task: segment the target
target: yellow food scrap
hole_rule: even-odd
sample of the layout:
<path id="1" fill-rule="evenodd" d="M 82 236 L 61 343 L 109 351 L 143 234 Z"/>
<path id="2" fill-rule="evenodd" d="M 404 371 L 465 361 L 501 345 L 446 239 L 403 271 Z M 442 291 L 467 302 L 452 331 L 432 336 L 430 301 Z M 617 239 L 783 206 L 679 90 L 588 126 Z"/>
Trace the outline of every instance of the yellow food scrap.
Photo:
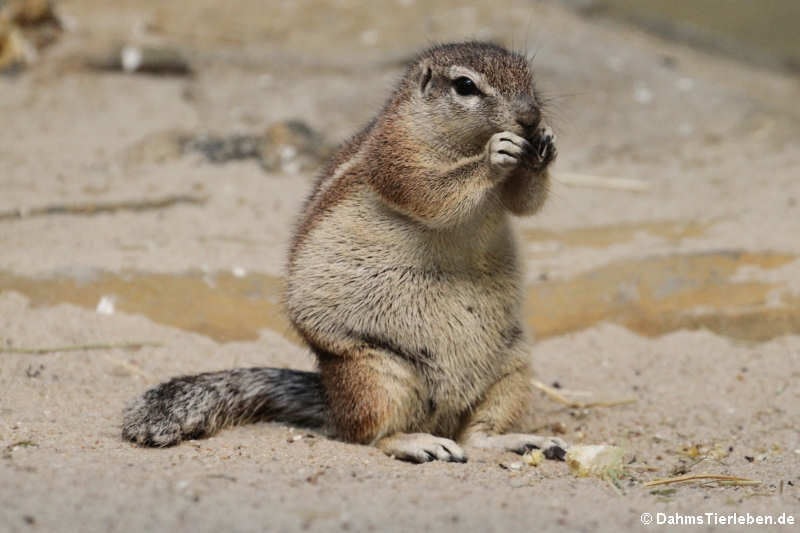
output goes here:
<path id="1" fill-rule="evenodd" d="M 718 461 L 724 459 L 729 456 L 730 453 L 728 449 L 725 448 L 719 444 L 715 444 L 713 449 L 709 450 L 707 455 L 711 458 Z"/>
<path id="2" fill-rule="evenodd" d="M 545 458 L 543 451 L 539 449 L 533 449 L 522 456 L 523 462 L 531 466 L 538 466 Z"/>
<path id="3" fill-rule="evenodd" d="M 602 478 L 618 476 L 622 470 L 622 461 L 624 453 L 624 449 L 619 447 L 606 445 L 573 445 L 567 451 L 565 460 L 568 464 L 572 473 L 579 477 L 583 477 L 594 476 Z"/>
<path id="4" fill-rule="evenodd" d="M 682 448 L 679 452 L 690 458 L 695 459 L 701 455 L 700 450 L 698 445 L 687 446 Z"/>

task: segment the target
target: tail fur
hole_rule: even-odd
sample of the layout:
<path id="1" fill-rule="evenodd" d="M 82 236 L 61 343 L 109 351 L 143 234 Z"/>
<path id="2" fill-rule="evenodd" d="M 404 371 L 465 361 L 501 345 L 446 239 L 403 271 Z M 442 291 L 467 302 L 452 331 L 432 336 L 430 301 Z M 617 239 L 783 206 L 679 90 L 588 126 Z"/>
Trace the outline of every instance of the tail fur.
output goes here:
<path id="1" fill-rule="evenodd" d="M 328 411 L 318 373 L 276 368 L 244 368 L 233 370 L 178 377 L 149 389 L 124 410 L 122 437 L 142 445 L 163 447 L 177 444 L 183 440 L 210 436 L 224 426 L 261 421 L 280 421 L 313 428 L 324 428 L 328 422 Z"/>

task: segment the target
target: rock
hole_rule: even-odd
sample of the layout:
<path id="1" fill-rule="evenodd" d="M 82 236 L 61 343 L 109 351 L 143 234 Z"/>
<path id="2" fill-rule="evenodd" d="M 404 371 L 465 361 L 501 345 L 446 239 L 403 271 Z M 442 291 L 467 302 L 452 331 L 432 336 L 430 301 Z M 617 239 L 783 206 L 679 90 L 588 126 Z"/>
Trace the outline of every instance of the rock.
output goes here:
<path id="1" fill-rule="evenodd" d="M 219 164 L 235 160 L 258 158 L 258 146 L 261 141 L 261 137 L 248 135 L 235 135 L 224 137 L 204 135 L 186 139 L 183 145 L 183 152 L 198 152 L 204 155 L 210 162 Z"/>
<path id="2" fill-rule="evenodd" d="M 129 73 L 145 73 L 165 75 L 191 75 L 192 70 L 188 61 L 178 49 L 167 45 L 150 45 L 146 46 L 140 45 L 127 44 L 114 46 L 109 52 L 88 59 L 88 65 L 92 68 L 99 70 L 121 71 Z"/>
<path id="3" fill-rule="evenodd" d="M 210 163 L 221 164 L 231 161 L 251 159 L 257 160 L 265 171 L 279 173 L 295 174 L 315 170 L 328 157 L 332 154 L 334 147 L 319 133 L 315 131 L 302 121 L 292 120 L 277 122 L 269 126 L 263 135 L 236 134 L 227 136 L 205 134 L 193 135 L 186 131 L 174 129 L 151 133 L 127 149 L 126 158 L 128 164 L 142 164 L 163 163 L 187 153 L 201 153 Z"/>
<path id="4" fill-rule="evenodd" d="M 327 143 L 323 136 L 311 128 L 304 122 L 297 120 L 275 122 L 267 129 L 258 146 L 258 157 L 263 168 L 268 171 L 295 174 L 315 169 L 333 153 L 334 147 Z"/>
<path id="5" fill-rule="evenodd" d="M 183 153 L 185 144 L 191 137 L 189 133 L 183 130 L 175 129 L 170 129 L 149 134 L 144 137 L 127 149 L 126 156 L 126 163 L 131 164 L 154 164 L 164 163 L 181 157 Z"/>
<path id="6" fill-rule="evenodd" d="M 328 143 L 322 135 L 311 128 L 304 122 L 296 120 L 273 122 L 262 135 L 233 135 L 224 137 L 220 136 L 204 135 L 186 139 L 183 145 L 183 152 L 200 152 L 211 162 L 219 164 L 234 160 L 257 159 L 265 171 L 290 174 L 296 174 L 315 170 L 333 151 L 333 146 Z"/>

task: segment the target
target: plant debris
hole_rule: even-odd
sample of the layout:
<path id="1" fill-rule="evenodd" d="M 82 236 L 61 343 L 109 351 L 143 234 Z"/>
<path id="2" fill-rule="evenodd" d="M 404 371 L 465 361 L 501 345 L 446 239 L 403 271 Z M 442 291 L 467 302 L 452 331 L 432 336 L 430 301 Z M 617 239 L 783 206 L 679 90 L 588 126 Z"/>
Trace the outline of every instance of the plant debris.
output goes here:
<path id="1" fill-rule="evenodd" d="M 10 459 L 13 453 L 16 449 L 21 448 L 38 447 L 37 443 L 30 440 L 23 440 L 10 444 L 4 448 L 2 456 L 5 459 Z"/>
<path id="2" fill-rule="evenodd" d="M 760 481 L 729 475 L 705 474 L 693 474 L 654 480 L 644 484 L 645 487 L 649 487 L 677 483 L 687 482 L 699 480 L 709 480 L 721 482 L 730 485 L 740 486 L 759 485 Z"/>
<path id="3" fill-rule="evenodd" d="M 184 195 L 171 195 L 158 198 L 129 200 L 106 202 L 78 203 L 74 204 L 55 204 L 33 208 L 20 208 L 8 211 L 0 211 L 0 221 L 51 215 L 79 215 L 90 216 L 102 213 L 112 213 L 120 211 L 131 211 L 138 212 L 168 208 L 180 204 L 187 204 L 200 205 L 205 203 L 208 198 L 204 196 Z"/>
<path id="4" fill-rule="evenodd" d="M 0 1 L 0 73 L 14 73 L 35 62 L 38 57 L 38 51 L 55 42 L 62 30 L 69 26 L 65 19 L 56 9 L 53 3 L 48 0 L 11 0 L 6 2 Z"/>
<path id="5" fill-rule="evenodd" d="M 25 66 L 30 64 L 36 59 L 37 55 L 35 48 L 26 40 L 18 28 L 4 21 L 0 17 L 0 73 L 14 73 L 20 70 Z"/>
<path id="6" fill-rule="evenodd" d="M 665 497 L 674 496 L 677 492 L 677 488 L 667 488 L 665 489 L 657 489 L 650 491 L 651 496 L 652 495 Z"/>
<path id="7" fill-rule="evenodd" d="M 38 355 L 58 352 L 73 351 L 103 350 L 120 349 L 139 349 L 143 347 L 157 347 L 162 346 L 162 343 L 149 341 L 132 341 L 130 342 L 104 343 L 83 344 L 59 346 L 47 347 L 38 347 L 32 348 L 20 347 L 0 346 L 0 353 L 12 353 L 33 354 Z"/>
<path id="8" fill-rule="evenodd" d="M 550 398 L 569 407 L 581 409 L 599 407 L 611 407 L 638 402 L 638 399 L 634 397 L 625 398 L 617 400 L 605 401 L 592 401 L 586 402 L 571 400 L 561 393 L 540 381 L 533 379 L 532 382 L 533 386 L 544 392 Z"/>

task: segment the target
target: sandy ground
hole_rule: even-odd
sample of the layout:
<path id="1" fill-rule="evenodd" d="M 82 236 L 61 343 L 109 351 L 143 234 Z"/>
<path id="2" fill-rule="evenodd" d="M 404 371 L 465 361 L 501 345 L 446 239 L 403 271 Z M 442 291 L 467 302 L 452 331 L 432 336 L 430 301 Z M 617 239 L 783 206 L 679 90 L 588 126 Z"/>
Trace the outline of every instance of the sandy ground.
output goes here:
<path id="1" fill-rule="evenodd" d="M 274 2 L 171 2 L 70 0 L 60 4 L 78 25 L 43 53 L 38 63 L 20 75 L 0 77 L 0 212 L 54 205 L 156 199 L 172 194 L 202 194 L 208 201 L 145 211 L 2 218 L 0 227 L 0 346 L 7 348 L 141 341 L 162 343 L 133 350 L 112 349 L 0 354 L 0 531 L 608 531 L 656 529 L 640 524 L 641 513 L 700 516 L 707 522 L 688 531 L 751 529 L 708 523 L 706 513 L 800 517 L 800 166 L 798 80 L 658 40 L 622 26 L 587 20 L 548 2 L 501 1 L 468 8 L 453 2 Z M 651 188 L 645 193 L 559 186 L 542 215 L 518 222 L 531 286 L 530 323 L 538 338 L 531 354 L 540 379 L 603 401 L 636 396 L 634 404 L 608 408 L 570 409 L 538 393 L 531 428 L 577 442 L 623 445 L 630 466 L 617 491 L 605 480 L 575 478 L 563 462 L 505 470 L 518 456 L 469 450 L 470 463 L 410 465 L 393 460 L 373 449 L 336 442 L 274 423 L 229 429 L 210 439 L 159 450 L 137 448 L 119 439 L 120 412 L 127 400 L 170 375 L 248 365 L 312 367 L 312 359 L 291 339 L 274 301 L 294 216 L 310 184 L 311 173 L 268 173 L 251 160 L 213 165 L 197 154 L 179 155 L 160 141 L 169 130 L 222 134 L 257 133 L 274 121 L 298 117 L 338 142 L 375 114 L 405 59 L 427 42 L 478 36 L 537 52 L 534 64 L 560 138 L 556 171 L 643 180 Z M 120 41 L 167 42 L 186 52 L 195 70 L 194 77 L 129 75 L 88 70 L 82 60 Z M 655 493 L 642 483 L 683 471 L 737 475 L 761 481 L 757 486 L 678 485 Z M 113 315 L 95 311 L 101 294 L 117 303 Z"/>

